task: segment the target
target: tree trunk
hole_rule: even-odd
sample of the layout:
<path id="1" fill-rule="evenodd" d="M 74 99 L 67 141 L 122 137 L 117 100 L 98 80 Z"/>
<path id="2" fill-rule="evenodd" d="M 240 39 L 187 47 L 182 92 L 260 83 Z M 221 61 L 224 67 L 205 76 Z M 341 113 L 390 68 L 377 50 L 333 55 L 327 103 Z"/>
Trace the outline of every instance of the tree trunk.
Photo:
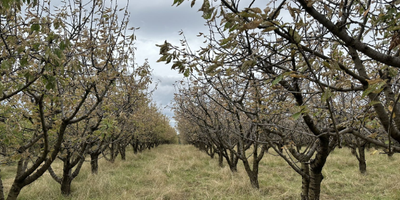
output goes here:
<path id="1" fill-rule="evenodd" d="M 359 163 L 359 167 L 360 173 L 365 174 L 367 170 L 365 155 L 365 145 L 361 145 L 358 147 L 359 155 L 358 159 Z"/>
<path id="2" fill-rule="evenodd" d="M 67 196 L 69 196 L 71 193 L 71 186 L 72 178 L 70 172 L 68 173 L 70 174 L 64 175 L 63 174 L 63 178 L 61 184 L 61 191 L 62 195 Z"/>
<path id="3" fill-rule="evenodd" d="M 309 173 L 309 164 L 307 163 L 301 163 L 302 170 L 306 175 L 304 176 L 303 174 L 302 179 L 302 188 L 301 199 L 304 200 L 308 200 L 310 182 Z"/>
<path id="4" fill-rule="evenodd" d="M 206 150 L 207 154 L 212 158 L 214 158 L 214 156 L 213 145 L 207 145 Z"/>
<path id="5" fill-rule="evenodd" d="M 258 174 L 259 173 L 255 173 L 253 172 L 247 175 L 249 176 L 252 187 L 256 189 L 259 189 Z"/>
<path id="6" fill-rule="evenodd" d="M 114 141 L 113 141 L 110 148 L 110 160 L 108 160 L 112 163 L 114 163 L 117 157 L 120 152 L 118 146 L 120 145 L 118 144 Z"/>
<path id="7" fill-rule="evenodd" d="M 148 142 L 150 143 L 147 143 L 147 149 L 150 150 L 151 150 L 151 147 L 152 149 L 154 144 L 152 142 Z"/>
<path id="8" fill-rule="evenodd" d="M 121 157 L 122 160 L 126 160 L 126 158 L 125 147 L 124 147 L 121 145 L 119 145 L 119 150 Z"/>
<path id="9" fill-rule="evenodd" d="M 132 145 L 134 154 L 137 154 L 138 152 L 139 141 L 136 137 L 135 139 L 132 140 L 134 140 L 131 145 Z"/>
<path id="10" fill-rule="evenodd" d="M 323 136 L 319 138 L 320 143 L 316 153 L 315 158 L 311 161 L 310 165 L 310 169 L 309 174 L 310 174 L 309 195 L 309 199 L 312 200 L 319 200 L 321 189 L 321 183 L 323 179 L 322 170 L 326 162 L 326 160 L 329 155 L 331 149 L 329 147 L 329 136 Z"/>
<path id="11" fill-rule="evenodd" d="M 136 144 L 134 147 L 133 145 L 133 150 L 134 154 L 137 154 L 138 152 L 138 146 Z"/>
<path id="12" fill-rule="evenodd" d="M 98 160 L 100 153 L 92 153 L 90 154 L 91 160 L 90 162 L 91 166 L 91 170 L 92 174 L 97 174 L 98 172 Z"/>
<path id="13" fill-rule="evenodd" d="M 220 167 L 223 167 L 223 157 L 222 152 L 219 151 L 218 154 L 218 162 Z"/>
<path id="14" fill-rule="evenodd" d="M 110 162 L 113 163 L 114 163 L 116 155 L 115 150 L 115 144 L 114 141 L 111 145 L 110 152 Z"/>
<path id="15" fill-rule="evenodd" d="M 4 194 L 4 187 L 3 186 L 1 174 L 0 174 L 0 200 L 4 200 L 5 199 Z M 1 173 L 1 169 L 0 168 L 0 173 Z"/>
<path id="16" fill-rule="evenodd" d="M 230 151 L 230 159 L 229 166 L 231 171 L 233 172 L 237 172 L 237 168 L 238 158 L 236 154 L 237 153 L 235 153 L 232 151 Z"/>
<path id="17" fill-rule="evenodd" d="M 250 180 L 250 182 L 253 188 L 258 189 L 259 189 L 258 174 L 258 165 L 253 165 L 253 171 L 251 168 L 249 163 L 247 159 L 242 159 L 242 161 L 244 165 L 245 169 Z"/>
<path id="18" fill-rule="evenodd" d="M 233 163 L 232 163 L 229 165 L 231 172 L 235 172 L 233 173 L 237 172 L 237 165 Z"/>
<path id="19" fill-rule="evenodd" d="M 21 186 L 21 184 L 15 181 L 14 182 L 8 194 L 7 200 L 16 200 L 23 186 Z"/>
<path id="20" fill-rule="evenodd" d="M 352 155 L 357 156 L 356 148 L 355 147 L 351 147 L 351 151 Z"/>
<path id="21" fill-rule="evenodd" d="M 5 145 L 3 143 L 1 146 L 1 151 L 4 156 L 7 155 L 7 149 Z"/>
<path id="22" fill-rule="evenodd" d="M 143 143 L 141 143 L 138 150 L 139 150 L 140 154 L 144 149 L 145 147 Z"/>
<path id="23" fill-rule="evenodd" d="M 323 176 L 321 172 L 315 172 L 312 170 L 310 171 L 310 175 L 309 198 L 311 200 L 319 200 L 321 187 L 321 183 L 323 179 Z"/>

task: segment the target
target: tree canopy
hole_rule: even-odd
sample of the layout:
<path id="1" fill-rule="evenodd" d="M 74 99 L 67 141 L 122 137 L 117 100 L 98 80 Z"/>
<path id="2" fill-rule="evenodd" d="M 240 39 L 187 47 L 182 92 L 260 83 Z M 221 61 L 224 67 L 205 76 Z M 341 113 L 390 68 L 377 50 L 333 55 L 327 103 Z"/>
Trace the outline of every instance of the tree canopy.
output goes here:
<path id="1" fill-rule="evenodd" d="M 320 185 L 323 178 L 322 171 L 328 156 L 337 147 L 356 145 L 360 150 L 364 151 L 365 144 L 370 143 L 383 148 L 390 155 L 399 151 L 400 133 L 399 87 L 398 87 L 400 60 L 398 25 L 399 11 L 398 3 L 394 1 L 311 1 L 304 0 L 282 1 L 226 1 L 192 0 L 192 6 L 197 3 L 203 4 L 200 10 L 209 28 L 209 33 L 200 33 L 199 37 L 204 39 L 204 45 L 197 50 L 193 50 L 183 38 L 181 46 L 176 46 L 167 42 L 160 44 L 160 62 L 171 63 L 172 67 L 188 77 L 189 86 L 182 86 L 179 94 L 176 99 L 178 116 L 192 116 L 178 118 L 178 127 L 196 124 L 197 128 L 192 128 L 183 133 L 189 142 L 218 145 L 205 131 L 231 138 L 237 136 L 246 138 L 246 142 L 260 145 L 267 144 L 275 149 L 303 179 L 302 199 L 319 199 Z M 228 112 L 223 116 L 242 116 L 240 122 L 245 123 L 236 130 L 226 133 L 221 130 L 221 123 L 215 124 L 212 120 L 220 121 L 221 117 L 210 115 L 220 109 Z M 196 111 L 201 101 L 214 106 L 202 107 L 206 113 L 200 114 Z M 247 134 L 245 126 L 256 126 L 251 134 Z M 184 0 L 175 0 L 173 4 L 179 6 Z M 238 141 L 236 155 L 240 156 L 240 145 Z M 356 156 L 365 164 L 361 152 Z M 231 122 L 223 122 L 224 126 L 229 127 Z M 207 121 L 208 131 L 202 128 Z M 206 99 L 196 97 L 207 95 Z M 235 147 L 224 147 L 229 150 Z M 200 118 L 205 122 L 201 125 Z"/>
<path id="2" fill-rule="evenodd" d="M 55 3 L 49 0 L 38 1 L 20 0 L 1 0 L 0 5 L 0 41 L 1 45 L 0 58 L 0 128 L 1 164 L 12 164 L 16 162 L 16 177 L 6 199 L 16 199 L 22 188 L 36 180 L 48 170 L 57 182 L 61 184 L 61 192 L 65 195 L 69 195 L 71 182 L 78 174 L 87 154 L 91 155 L 92 170 L 95 174 L 98 155 L 103 154 L 112 158 L 119 154 L 124 157 L 125 148 L 130 144 L 138 145 L 138 149 L 151 148 L 163 143 L 174 142 L 176 133 L 174 129 L 169 125 L 168 120 L 155 106 L 151 105 L 151 93 L 149 89 L 151 82 L 151 70 L 147 62 L 142 65 L 135 63 L 134 27 L 129 27 L 129 13 L 126 5 L 122 6 L 116 1 L 90 0 L 86 1 L 64 1 Z M 52 169 L 51 165 L 57 158 L 64 162 L 62 176 Z M 150 120 L 139 125 L 140 118 Z M 1 187 L 0 199 L 4 199 L 3 187 Z M 146 112 L 139 111 L 147 108 Z M 134 137 L 140 135 L 139 139 Z"/>

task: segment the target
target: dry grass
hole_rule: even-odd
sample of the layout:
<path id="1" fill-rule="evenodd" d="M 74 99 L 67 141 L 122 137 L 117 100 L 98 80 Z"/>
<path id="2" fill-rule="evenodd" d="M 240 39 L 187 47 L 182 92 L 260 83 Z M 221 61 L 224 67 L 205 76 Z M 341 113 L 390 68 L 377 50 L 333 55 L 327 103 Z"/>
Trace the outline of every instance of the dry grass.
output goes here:
<path id="1" fill-rule="evenodd" d="M 194 199 L 300 199 L 301 178 L 278 157 L 268 153 L 264 158 L 260 168 L 260 190 L 252 189 L 246 174 L 240 163 L 238 167 L 238 173 L 231 173 L 229 167 L 219 168 L 216 159 L 211 159 L 204 153 L 197 150 L 193 146 L 173 145 L 165 145 L 149 151 L 145 151 L 139 155 L 129 154 L 126 161 L 117 160 L 114 164 L 101 159 L 100 164 L 99 175 L 91 175 L 89 163 L 85 163 L 80 175 L 73 181 L 72 186 L 73 193 L 70 197 L 60 196 L 59 185 L 47 174 L 21 191 L 20 199 L 58 199 L 62 200 L 69 199 L 123 200 L 128 199 L 171 199 L 175 200 Z M 380 154 L 371 155 L 368 153 L 367 161 L 368 173 L 364 175 L 359 174 L 356 158 L 350 155 L 350 151 L 346 149 L 338 149 L 329 157 L 324 172 L 325 177 L 323 181 L 321 199 L 400 199 L 400 183 L 397 181 L 400 177 L 398 170 L 399 158 L 395 154 L 392 159 Z M 13 177 L 12 167 L 2 167 L 2 175 L 6 189 L 10 187 Z M 62 167 L 57 162 L 54 168 Z"/>

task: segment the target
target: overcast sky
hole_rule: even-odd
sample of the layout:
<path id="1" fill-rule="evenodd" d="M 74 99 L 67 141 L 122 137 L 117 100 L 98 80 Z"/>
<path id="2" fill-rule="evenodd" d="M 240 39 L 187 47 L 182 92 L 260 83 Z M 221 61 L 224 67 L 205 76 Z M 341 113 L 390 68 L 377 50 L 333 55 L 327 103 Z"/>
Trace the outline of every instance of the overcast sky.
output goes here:
<path id="1" fill-rule="evenodd" d="M 179 44 L 179 40 L 183 38 L 179 34 L 180 29 L 184 31 L 186 37 L 191 45 L 201 44 L 202 39 L 195 36 L 200 32 L 204 32 L 208 29 L 204 25 L 205 22 L 198 11 L 201 2 L 200 1 L 191 9 L 190 2 L 186 1 L 178 7 L 172 6 L 173 0 L 130 0 L 129 11 L 131 12 L 130 25 L 141 28 L 135 32 L 137 38 L 136 45 L 137 49 L 136 54 L 136 62 L 140 64 L 144 63 L 145 59 L 148 59 L 150 65 L 153 70 L 153 81 L 158 82 L 158 87 L 153 96 L 153 100 L 160 106 L 164 107 L 163 113 L 172 118 L 174 112 L 168 108 L 164 108 L 170 104 L 173 98 L 174 88 L 173 84 L 183 78 L 183 74 L 178 74 L 178 72 L 170 69 L 171 65 L 166 65 L 163 63 L 157 63 L 159 56 L 159 48 L 154 45 L 161 44 L 166 40 L 174 44 Z"/>

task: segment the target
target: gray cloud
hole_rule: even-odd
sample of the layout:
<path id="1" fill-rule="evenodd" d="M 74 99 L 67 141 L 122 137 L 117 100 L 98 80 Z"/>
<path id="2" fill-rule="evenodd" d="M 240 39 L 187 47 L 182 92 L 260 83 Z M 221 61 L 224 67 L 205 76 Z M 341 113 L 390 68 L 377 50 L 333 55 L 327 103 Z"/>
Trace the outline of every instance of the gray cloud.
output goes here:
<path id="1" fill-rule="evenodd" d="M 159 0 L 137 1 L 131 2 L 130 8 L 131 16 L 130 25 L 137 27 L 141 27 L 137 34 L 146 38 L 153 38 L 168 39 L 164 37 L 176 37 L 179 30 L 182 30 L 194 33 L 196 33 L 203 30 L 204 21 L 201 17 L 201 13 L 197 12 L 199 4 L 192 8 L 190 7 L 189 2 L 184 2 L 180 7 L 171 6 L 173 1 L 171 0 Z"/>
<path id="2" fill-rule="evenodd" d="M 163 113 L 170 117 L 173 116 L 173 112 L 171 109 L 173 99 L 175 91 L 175 89 L 174 84 L 181 78 L 176 77 L 156 76 L 154 76 L 154 83 L 157 84 L 157 89 L 153 94 L 153 99 L 157 105 L 158 105 L 163 108 Z"/>
<path id="3" fill-rule="evenodd" d="M 200 32 L 204 32 L 208 29 L 204 25 L 205 22 L 198 10 L 201 2 L 196 4 L 194 8 L 190 8 L 190 1 L 185 1 L 180 7 L 171 6 L 174 0 L 149 0 L 145 1 L 135 0 L 130 0 L 129 9 L 131 13 L 130 22 L 130 26 L 141 28 L 135 32 L 137 39 L 135 46 L 137 47 L 136 58 L 136 62 L 140 64 L 147 59 L 152 69 L 153 79 L 155 82 L 159 80 L 157 89 L 153 95 L 153 100 L 162 108 L 162 112 L 172 119 L 173 112 L 170 108 L 170 104 L 173 99 L 175 89 L 173 85 L 176 81 L 180 81 L 184 76 L 176 71 L 170 69 L 171 65 L 166 65 L 163 63 L 157 63 L 159 56 L 159 48 L 154 45 L 161 44 L 166 40 L 174 44 L 179 44 L 179 40 L 183 38 L 178 34 L 180 30 L 184 31 L 185 35 L 192 47 L 198 46 L 202 43 L 202 39 L 195 36 Z"/>

